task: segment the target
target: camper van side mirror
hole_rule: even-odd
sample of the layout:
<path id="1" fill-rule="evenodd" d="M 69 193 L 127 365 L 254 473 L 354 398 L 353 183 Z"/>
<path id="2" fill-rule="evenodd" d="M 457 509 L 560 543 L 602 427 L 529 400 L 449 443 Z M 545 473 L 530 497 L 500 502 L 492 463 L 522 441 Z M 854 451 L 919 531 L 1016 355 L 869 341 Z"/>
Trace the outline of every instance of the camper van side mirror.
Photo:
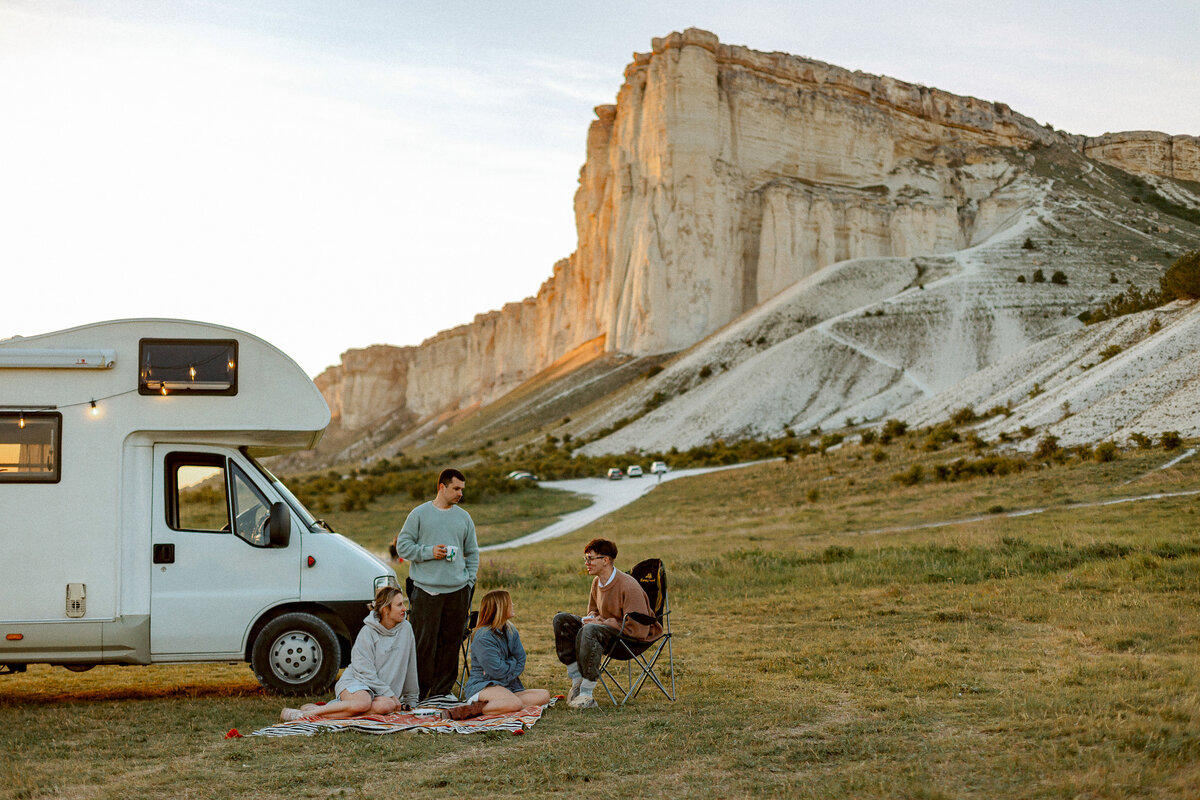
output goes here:
<path id="1" fill-rule="evenodd" d="M 270 546 L 283 548 L 288 546 L 290 539 L 291 523 L 289 507 L 284 502 L 280 501 L 272 504 L 270 511 L 269 524 Z"/>

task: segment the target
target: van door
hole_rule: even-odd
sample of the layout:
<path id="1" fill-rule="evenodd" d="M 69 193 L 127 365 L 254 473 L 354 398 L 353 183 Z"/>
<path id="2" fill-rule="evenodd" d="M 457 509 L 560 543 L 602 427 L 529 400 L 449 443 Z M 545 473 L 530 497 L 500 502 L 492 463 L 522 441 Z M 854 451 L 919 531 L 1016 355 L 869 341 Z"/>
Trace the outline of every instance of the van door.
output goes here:
<path id="1" fill-rule="evenodd" d="M 244 657 L 244 639 L 252 622 L 267 608 L 299 597 L 301 536 L 294 528 L 287 547 L 271 546 L 268 525 L 271 502 L 277 500 L 272 490 L 256 479 L 260 475 L 232 451 L 197 446 L 156 444 L 154 448 L 154 493 L 152 531 L 151 653 L 156 661 Z"/>

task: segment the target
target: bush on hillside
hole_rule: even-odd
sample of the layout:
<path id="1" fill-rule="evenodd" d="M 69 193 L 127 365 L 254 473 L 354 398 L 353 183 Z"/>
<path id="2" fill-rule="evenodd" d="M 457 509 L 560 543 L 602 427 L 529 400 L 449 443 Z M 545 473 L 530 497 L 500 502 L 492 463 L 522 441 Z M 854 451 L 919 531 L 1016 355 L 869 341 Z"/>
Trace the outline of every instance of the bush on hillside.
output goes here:
<path id="1" fill-rule="evenodd" d="M 1164 300 L 1185 299 L 1195 299 L 1200 298 L 1200 250 L 1189 252 L 1178 258 L 1160 279 L 1160 288 Z"/>

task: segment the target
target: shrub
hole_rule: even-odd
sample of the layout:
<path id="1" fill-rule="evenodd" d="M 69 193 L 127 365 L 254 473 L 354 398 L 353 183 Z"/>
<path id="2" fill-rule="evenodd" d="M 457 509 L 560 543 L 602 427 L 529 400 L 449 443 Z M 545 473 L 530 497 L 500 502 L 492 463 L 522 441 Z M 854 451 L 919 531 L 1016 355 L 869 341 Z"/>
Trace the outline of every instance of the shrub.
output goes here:
<path id="1" fill-rule="evenodd" d="M 847 561 L 852 559 L 854 555 L 854 547 L 831 545 L 824 549 L 819 557 L 820 563 L 835 563 Z"/>
<path id="2" fill-rule="evenodd" d="M 1032 283 L 1044 283 L 1046 279 L 1042 270 L 1039 268 L 1034 271 L 1032 279 Z"/>
<path id="3" fill-rule="evenodd" d="M 1027 281 L 1025 275 L 1021 274 L 1019 276 L 1018 274 L 1017 279 L 1016 279 L 1018 283 L 1026 283 Z"/>
<path id="4" fill-rule="evenodd" d="M 953 413 L 951 420 L 955 425 L 960 425 L 969 423 L 973 421 L 977 418 L 975 412 L 969 407 L 963 407 Z"/>
<path id="5" fill-rule="evenodd" d="M 1038 442 L 1034 453 L 1037 458 L 1042 459 L 1048 459 L 1053 458 L 1059 454 L 1061 449 L 1058 444 L 1058 437 L 1046 433 Z"/>
<path id="6" fill-rule="evenodd" d="M 1130 435 L 1130 440 L 1141 449 L 1149 449 L 1153 447 L 1153 440 L 1148 436 L 1139 432 L 1135 432 Z"/>
<path id="7" fill-rule="evenodd" d="M 1166 450 L 1174 450 L 1180 447 L 1182 443 L 1179 431 L 1166 431 L 1161 434 L 1160 441 L 1161 446 Z"/>
<path id="8" fill-rule="evenodd" d="M 1024 439 L 1028 439 L 1036 432 L 1035 429 L 1027 425 L 1022 425 L 1019 429 L 1020 436 Z"/>
<path id="9" fill-rule="evenodd" d="M 1193 299 L 1200 298 L 1200 250 L 1187 252 L 1175 261 L 1160 280 L 1160 289 L 1165 300 L 1182 299 Z"/>
<path id="10" fill-rule="evenodd" d="M 872 460 L 877 463 L 887 460 L 888 456 L 885 450 L 880 447 L 876 447 L 872 453 Z"/>
<path id="11" fill-rule="evenodd" d="M 924 471 L 922 465 L 918 463 L 910 466 L 909 469 L 891 476 L 892 480 L 905 486 L 913 486 L 921 482 L 924 476 Z"/>
<path id="12" fill-rule="evenodd" d="M 830 433 L 821 437 L 819 448 L 820 452 L 823 453 L 830 448 L 841 443 L 844 438 L 842 434 L 836 433 Z"/>
<path id="13" fill-rule="evenodd" d="M 1096 462 L 1110 462 L 1117 459 L 1119 451 L 1117 446 L 1114 442 L 1108 441 L 1104 441 L 1095 446 L 1093 453 L 1093 457 Z"/>
<path id="14" fill-rule="evenodd" d="M 891 438 L 903 437 L 907 431 L 908 426 L 905 422 L 895 419 L 888 419 L 884 426 L 883 432 Z"/>
<path id="15" fill-rule="evenodd" d="M 1107 347 L 1099 353 L 1101 362 L 1107 360 L 1119 354 L 1123 348 L 1118 345 L 1114 344 Z"/>
<path id="16" fill-rule="evenodd" d="M 861 443 L 864 445 L 872 444 L 876 438 L 876 432 L 873 430 L 866 430 L 861 433 Z"/>
<path id="17" fill-rule="evenodd" d="M 1044 389 L 1041 387 L 1039 382 L 1035 382 L 1032 387 L 1027 396 L 1031 399 L 1036 397 L 1044 392 Z"/>
<path id="18" fill-rule="evenodd" d="M 1051 283 L 1058 285 L 1067 285 L 1068 281 L 1066 274 L 1060 270 L 1054 272 L 1051 278 Z"/>
<path id="19" fill-rule="evenodd" d="M 1147 335 L 1152 335 L 1158 332 L 1162 329 L 1162 324 L 1159 318 L 1155 317 L 1151 322 L 1147 330 Z"/>
<path id="20" fill-rule="evenodd" d="M 710 365 L 704 365 L 699 372 L 699 379 L 706 379 L 712 375 L 712 369 Z"/>
<path id="21" fill-rule="evenodd" d="M 1143 292 L 1133 285 L 1129 285 L 1125 291 L 1111 297 L 1099 308 L 1081 313 L 1078 318 L 1087 324 L 1092 324 L 1109 319 L 1154 308 L 1162 304 L 1166 299 L 1160 291 L 1150 290 Z"/>
<path id="22" fill-rule="evenodd" d="M 1026 237 L 1022 245 L 1022 249 L 1029 250 L 1036 249 L 1036 246 L 1030 237 Z"/>
<path id="23" fill-rule="evenodd" d="M 819 490 L 815 487 L 809 489 L 806 493 L 806 498 L 809 503 L 815 503 L 819 500 L 820 494 Z"/>
<path id="24" fill-rule="evenodd" d="M 953 428 L 946 424 L 942 424 L 931 429 L 927 434 L 924 440 L 923 448 L 928 451 L 935 451 L 948 442 L 957 442 L 961 440 L 960 436 Z"/>

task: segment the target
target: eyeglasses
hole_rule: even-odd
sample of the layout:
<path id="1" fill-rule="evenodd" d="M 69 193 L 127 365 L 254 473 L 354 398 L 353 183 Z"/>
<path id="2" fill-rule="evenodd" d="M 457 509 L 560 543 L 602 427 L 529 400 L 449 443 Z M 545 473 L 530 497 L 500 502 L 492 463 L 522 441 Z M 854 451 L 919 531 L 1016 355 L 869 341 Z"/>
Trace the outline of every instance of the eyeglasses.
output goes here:
<path id="1" fill-rule="evenodd" d="M 596 555 L 594 556 L 584 556 L 582 560 L 586 563 L 590 563 L 594 561 L 602 559 L 608 557 L 601 555 Z"/>

